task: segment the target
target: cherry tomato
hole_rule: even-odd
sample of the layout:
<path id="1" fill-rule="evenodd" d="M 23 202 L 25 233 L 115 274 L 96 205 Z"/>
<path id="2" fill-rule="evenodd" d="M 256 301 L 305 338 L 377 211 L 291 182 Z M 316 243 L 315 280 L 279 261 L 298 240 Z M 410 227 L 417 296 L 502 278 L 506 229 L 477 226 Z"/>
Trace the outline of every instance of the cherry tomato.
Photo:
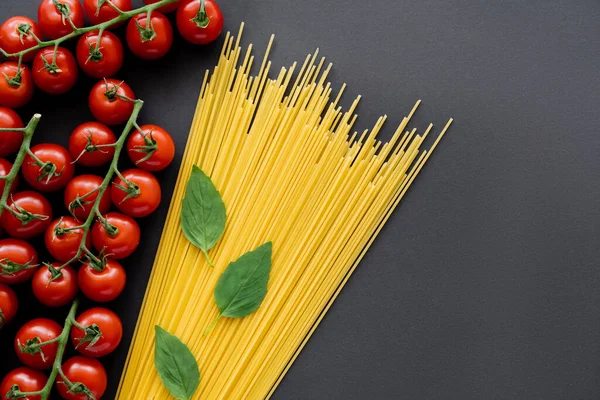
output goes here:
<path id="1" fill-rule="evenodd" d="M 78 283 L 84 295 L 90 299 L 97 302 L 108 302 L 117 298 L 123 292 L 126 282 L 126 274 L 124 268 L 117 261 L 108 259 L 103 270 L 99 271 L 93 268 L 89 263 L 82 265 L 78 273 Z"/>
<path id="2" fill-rule="evenodd" d="M 103 251 L 108 256 L 117 259 L 125 258 L 132 254 L 139 245 L 140 237 L 140 230 L 138 225 L 135 220 L 128 216 L 114 212 L 110 212 L 104 217 L 109 226 L 110 231 L 109 233 L 101 221 L 96 221 L 92 229 L 92 242 L 97 251 Z"/>
<path id="3" fill-rule="evenodd" d="M 0 176 L 8 176 L 12 168 L 13 164 L 7 160 L 3 158 L 0 158 Z M 18 185 L 18 175 L 13 182 L 11 186 L 10 192 L 13 193 L 16 189 Z M 4 180 L 0 180 L 0 195 L 2 194 L 5 188 L 6 183 Z"/>
<path id="4" fill-rule="evenodd" d="M 156 210 L 160 203 L 161 199 L 161 188 L 157 179 L 150 173 L 146 171 L 138 169 L 130 169 L 121 174 L 125 178 L 126 182 L 118 178 L 114 181 L 111 190 L 112 201 L 120 211 L 132 217 L 139 218 L 147 216 Z"/>
<path id="5" fill-rule="evenodd" d="M 73 160 L 66 148 L 55 144 L 46 143 L 39 144 L 31 148 L 31 152 L 44 164 L 39 166 L 36 161 L 28 154 L 25 158 L 22 167 L 23 176 L 30 186 L 39 191 L 46 192 L 56 191 L 64 188 L 73 176 L 74 172 Z"/>
<path id="6" fill-rule="evenodd" d="M 93 398 L 100 400 L 106 390 L 107 384 L 107 376 L 106 371 L 100 362 L 96 359 L 80 356 L 76 356 L 71 358 L 62 365 L 62 369 L 64 374 L 69 381 L 73 383 L 77 382 L 83 384 L 89 390 L 89 394 L 81 393 L 71 393 L 64 380 L 61 376 L 57 376 L 56 386 L 61 397 L 66 400 L 85 400 Z"/>
<path id="7" fill-rule="evenodd" d="M 52 263 L 53 270 L 46 266 L 43 266 L 38 269 L 32 279 L 32 286 L 35 297 L 43 304 L 49 307 L 58 307 L 63 306 L 73 301 L 78 291 L 77 278 L 76 273 L 72 267 L 68 265 L 58 272 L 57 268 L 61 266 L 61 263 Z"/>
<path id="8" fill-rule="evenodd" d="M 0 222 L 3 229 L 11 236 L 15 238 L 28 239 L 42 234 L 47 228 L 52 220 L 52 207 L 46 198 L 37 192 L 29 191 L 24 191 L 13 195 L 9 199 L 7 203 L 11 209 L 21 214 L 19 218 L 7 210 L 3 212 L 0 218 Z"/>
<path id="9" fill-rule="evenodd" d="M 216 40 L 222 31 L 224 23 L 223 16 L 219 7 L 214 0 L 205 0 L 205 11 L 204 15 L 200 12 L 201 0 L 183 0 L 177 11 L 176 17 L 176 21 L 179 32 L 185 40 L 194 44 L 207 44 Z"/>
<path id="10" fill-rule="evenodd" d="M 30 69 L 25 65 L 18 66 L 17 62 L 6 62 L 0 65 L 0 106 L 11 108 L 20 108 L 30 101 L 33 95 L 34 89 L 33 79 Z"/>
<path id="11" fill-rule="evenodd" d="M 72 22 L 78 28 L 85 26 L 85 17 L 83 8 L 78 0 L 59 0 L 58 3 L 54 0 L 42 0 L 38 10 L 38 20 L 39 26 L 44 35 L 51 39 L 57 39 L 71 33 L 73 29 L 67 18 L 70 17 Z"/>
<path id="12" fill-rule="evenodd" d="M 56 339 L 62 332 L 62 327 L 54 321 L 46 318 L 39 318 L 30 321 L 21 327 L 17 333 L 14 342 L 14 349 L 20 361 L 24 364 L 32 368 L 41 369 L 47 369 L 51 367 L 55 360 L 58 348 L 58 342 L 53 343 L 40 347 L 36 350 L 35 348 L 23 349 L 30 344 L 38 344 Z"/>
<path id="13" fill-rule="evenodd" d="M 0 46 L 6 53 L 11 54 L 23 51 L 37 45 L 36 37 L 41 40 L 43 39 L 42 33 L 37 24 L 32 20 L 24 16 L 16 16 L 10 18 L 0 26 Z M 32 60 L 35 55 L 35 51 L 31 51 L 23 56 L 23 61 L 27 62 Z M 17 60 L 18 56 L 11 59 Z"/>
<path id="14" fill-rule="evenodd" d="M 151 21 L 148 25 L 147 13 L 139 14 L 130 19 L 127 28 L 126 37 L 129 48 L 137 57 L 147 60 L 154 60 L 165 56 L 171 48 L 173 41 L 173 32 L 170 21 L 161 13 L 154 11 L 151 15 Z"/>
<path id="15" fill-rule="evenodd" d="M 0 240 L 0 283 L 11 284 L 15 284 L 25 282 L 35 274 L 35 267 L 38 262 L 38 255 L 33 246 L 23 240 L 7 238 Z"/>
<path id="16" fill-rule="evenodd" d="M 15 293 L 8 285 L 0 284 L 0 328 L 5 325 L 10 323 L 14 318 L 17 312 L 18 308 L 18 301 L 17 297 Z"/>
<path id="17" fill-rule="evenodd" d="M 103 181 L 102 177 L 95 175 L 81 175 L 76 177 L 67 185 L 64 196 L 64 201 L 65 205 L 74 216 L 81 221 L 86 220 L 89 215 L 98 196 L 98 191 L 88 195 L 91 191 L 98 189 L 101 185 Z M 112 204 L 110 194 L 106 189 L 101 199 L 99 206 L 99 211 L 103 214 L 109 211 Z"/>
<path id="18" fill-rule="evenodd" d="M 75 325 L 71 332 L 71 339 L 73 344 L 80 353 L 86 356 L 97 358 L 107 355 L 114 351 L 120 343 L 122 338 L 122 325 L 118 316 L 113 312 L 105 308 L 97 307 L 84 312 L 75 320 L 81 325 L 85 327 L 93 327 L 94 325 L 99 329 L 95 333 L 99 338 L 95 344 L 91 345 L 91 339 L 96 339 L 93 331 L 87 333 L 87 339 L 83 340 L 86 336 L 86 332 Z"/>
<path id="19" fill-rule="evenodd" d="M 59 261 L 66 262 L 71 260 L 76 256 L 83 237 L 84 231 L 80 228 L 68 231 L 64 230 L 74 228 L 81 225 L 74 217 L 66 216 L 52 222 L 46 231 L 45 236 L 45 243 L 46 247 L 53 258 Z M 90 235 L 86 235 L 86 246 L 90 246 Z"/>
<path id="20" fill-rule="evenodd" d="M 99 121 L 108 125 L 118 125 L 127 121 L 130 117 L 133 111 L 134 106 L 133 102 L 126 99 L 135 99 L 135 95 L 129 86 L 125 82 L 112 79 L 106 79 L 97 83 L 92 89 L 89 98 L 89 103 L 90 109 L 94 117 Z"/>
<path id="21" fill-rule="evenodd" d="M 114 145 L 116 141 L 116 137 L 110 128 L 103 124 L 96 122 L 87 122 L 78 126 L 72 133 L 69 140 L 69 150 L 73 159 L 80 164 L 89 167 L 99 167 L 111 161 L 114 155 Z"/>
<path id="22" fill-rule="evenodd" d="M 82 70 L 89 76 L 96 79 L 107 78 L 115 75 L 122 67 L 124 56 L 123 46 L 119 38 L 114 34 L 108 31 L 103 31 L 100 41 L 100 46 L 97 46 L 98 42 L 98 35 L 99 31 L 93 31 L 87 33 L 80 38 L 77 44 L 76 55 L 79 64 Z"/>
<path id="23" fill-rule="evenodd" d="M 178 0 L 173 3 L 163 6 L 157 9 L 159 12 L 163 13 L 167 13 L 171 12 L 176 11 L 179 6 L 180 2 L 180 0 Z M 156 3 L 162 0 L 144 0 L 144 3 L 147 5 Z"/>
<path id="24" fill-rule="evenodd" d="M 42 91 L 52 95 L 57 95 L 66 93 L 76 84 L 78 77 L 78 70 L 76 60 L 70 51 L 59 46 L 56 50 L 56 57 L 54 60 L 54 48 L 46 48 L 39 51 L 34 60 L 32 69 L 34 82 Z"/>
<path id="25" fill-rule="evenodd" d="M 19 150 L 23 139 L 23 132 L 0 132 L 0 157 L 5 157 L 11 155 Z M 22 120 L 16 112 L 8 108 L 0 107 L 0 128 L 23 128 L 24 126 Z"/>
<path id="26" fill-rule="evenodd" d="M 15 389 L 21 392 L 34 392 L 41 391 L 47 383 L 47 376 L 42 372 L 26 367 L 20 367 L 13 370 L 6 375 L 0 384 L 0 395 L 2 396 L 2 400 L 16 398 L 18 397 L 9 397 L 9 393 L 13 393 L 14 388 Z M 22 400 L 41 400 L 41 396 L 29 396 L 26 398 L 22 398 Z"/>
<path id="27" fill-rule="evenodd" d="M 148 124 L 140 127 L 141 131 L 137 129 L 129 138 L 127 144 L 127 149 L 130 159 L 140 168 L 149 171 L 158 171 L 167 167 L 172 161 L 175 155 L 175 145 L 171 136 L 166 130 L 156 125 Z"/>
<path id="28" fill-rule="evenodd" d="M 99 0 L 83 0 L 83 6 L 86 14 L 93 26 L 113 19 L 119 16 L 119 13 L 106 2 L 105 2 L 98 8 Z M 111 0 L 113 4 L 122 11 L 131 11 L 132 7 L 131 0 Z M 122 25 L 122 23 L 118 23 L 107 29 L 113 29 Z"/>

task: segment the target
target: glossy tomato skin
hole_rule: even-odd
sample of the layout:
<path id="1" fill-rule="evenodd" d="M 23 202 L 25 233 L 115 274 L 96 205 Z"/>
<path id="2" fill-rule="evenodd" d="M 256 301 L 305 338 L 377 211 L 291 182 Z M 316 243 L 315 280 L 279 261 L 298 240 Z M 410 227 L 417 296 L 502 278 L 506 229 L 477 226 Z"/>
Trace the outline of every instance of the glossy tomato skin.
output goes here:
<path id="1" fill-rule="evenodd" d="M 160 12 L 164 14 L 164 13 L 168 13 L 173 12 L 177 10 L 181 2 L 182 1 L 178 0 L 173 3 L 163 6 L 157 9 Z M 158 2 L 162 0 L 144 0 L 144 3 L 147 5 L 153 4 Z"/>
<path id="2" fill-rule="evenodd" d="M 53 39 L 57 39 L 71 33 L 73 29 L 66 16 L 61 13 L 54 4 L 54 0 L 42 0 L 38 9 L 38 22 L 40 29 L 46 37 Z M 61 4 L 68 6 L 69 16 L 76 27 L 81 29 L 85 24 L 85 17 L 83 8 L 79 0 L 60 0 Z"/>
<path id="3" fill-rule="evenodd" d="M 17 313 L 18 309 L 18 299 L 13 289 L 8 286 L 4 284 L 0 284 L 0 328 L 5 325 L 9 324 L 13 320 Z"/>
<path id="4" fill-rule="evenodd" d="M 67 149 L 59 145 L 47 143 L 42 143 L 31 148 L 31 152 L 40 160 L 45 163 L 52 163 L 56 168 L 56 173 L 48 181 L 48 176 L 42 176 L 43 172 L 30 155 L 25 157 L 22 167 L 22 173 L 27 183 L 35 189 L 42 192 L 50 192 L 59 190 L 65 187 L 73 176 L 74 172 L 73 160 Z"/>
<path id="5" fill-rule="evenodd" d="M 131 160 L 139 168 L 149 171 L 157 171 L 165 169 L 172 161 L 175 155 L 175 144 L 170 134 L 164 129 L 156 125 L 148 124 L 140 127 L 141 131 L 137 130 L 130 135 L 127 144 L 127 151 Z M 147 158 L 148 154 L 151 157 Z"/>
<path id="6" fill-rule="evenodd" d="M 102 303 L 111 301 L 117 298 L 122 292 L 126 284 L 126 273 L 123 267 L 116 260 L 108 259 L 102 271 L 98 271 L 88 264 L 82 265 L 78 273 L 78 283 L 83 294 L 91 300 Z"/>
<path id="7" fill-rule="evenodd" d="M 53 258 L 59 261 L 65 262 L 69 261 L 76 256 L 84 233 L 81 228 L 65 233 L 60 232 L 61 228 L 64 229 L 73 228 L 81 225 L 81 223 L 74 218 L 69 216 L 65 216 L 56 220 L 51 223 L 46 231 L 44 239 L 46 247 Z M 91 242 L 89 233 L 86 237 L 86 245 L 89 249 L 90 242 Z"/>
<path id="8" fill-rule="evenodd" d="M 123 213 L 135 218 L 139 218 L 147 216 L 154 212 L 160 204 L 161 198 L 161 188 L 157 179 L 150 173 L 146 171 L 138 169 L 131 169 L 123 172 L 122 175 L 129 184 L 122 182 L 121 178 L 117 178 L 113 183 L 111 189 L 112 200 L 116 207 Z M 126 199 L 129 193 L 121 188 L 134 189 L 136 194 L 132 197 Z"/>
<path id="9" fill-rule="evenodd" d="M 104 31 L 101 37 L 99 51 L 96 51 L 99 31 L 93 31 L 85 34 L 80 38 L 77 44 L 76 53 L 77 60 L 79 65 L 86 75 L 96 79 L 107 78 L 114 76 L 121 68 L 124 58 L 124 53 L 123 46 L 119 38 L 114 34 L 108 31 Z"/>
<path id="10" fill-rule="evenodd" d="M 110 212 L 104 216 L 108 223 L 117 230 L 115 234 L 111 236 L 106 230 L 104 226 L 100 221 L 96 221 L 92 229 L 92 242 L 97 251 L 103 251 L 108 256 L 115 259 L 122 259 L 127 257 L 133 253 L 138 247 L 141 235 L 139 227 L 136 221 L 132 218 L 126 215 L 114 212 Z"/>
<path id="11" fill-rule="evenodd" d="M 61 270 L 61 275 L 52 281 L 52 274 L 48 267 L 44 265 L 37 270 L 32 280 L 32 287 L 35 297 L 43 304 L 49 307 L 60 307 L 68 304 L 73 301 L 77 294 L 78 290 L 77 279 L 77 274 L 69 264 Z M 57 268 L 61 266 L 61 263 L 52 263 L 53 267 Z"/>
<path id="12" fill-rule="evenodd" d="M 110 128 L 102 123 L 94 122 L 87 122 L 78 126 L 72 133 L 69 140 L 69 151 L 73 159 L 78 163 L 84 166 L 91 167 L 98 167 L 107 164 L 112 160 L 115 151 L 113 146 L 109 146 L 116 142 L 116 137 Z"/>
<path id="13" fill-rule="evenodd" d="M 34 87 L 33 78 L 30 70 L 26 65 L 22 65 L 19 69 L 17 62 L 8 61 L 0 65 L 0 89 L 0 106 L 13 109 L 22 107 L 31 100 L 34 92 Z M 8 77 L 11 81 L 16 81 L 11 85 L 5 77 Z M 16 82 L 17 76 L 19 76 L 19 82 Z"/>
<path id="14" fill-rule="evenodd" d="M 103 395 L 106 390 L 107 384 L 107 375 L 105 369 L 97 359 L 80 356 L 75 356 L 66 361 L 62 366 L 63 373 L 70 382 L 76 382 L 84 384 L 95 398 L 99 400 Z M 56 386 L 60 396 L 66 400 L 87 400 L 88 396 L 81 394 L 77 394 L 69 393 L 68 388 L 61 376 L 57 376 Z"/>
<path id="15" fill-rule="evenodd" d="M 56 55 L 55 66 L 53 65 L 54 47 L 41 49 L 34 59 L 32 70 L 33 70 L 33 78 L 36 86 L 46 93 L 53 95 L 58 95 L 66 93 L 73 88 L 77 81 L 78 77 L 78 69 L 76 61 L 72 53 L 68 50 L 62 47 L 56 48 Z"/>
<path id="16" fill-rule="evenodd" d="M 99 0 L 83 0 L 83 6 L 86 14 L 92 25 L 96 25 L 113 19 L 119 16 L 118 12 L 109 5 L 105 3 L 98 9 Z M 112 3 L 122 11 L 132 11 L 132 5 L 131 0 L 112 0 Z M 109 29 L 114 29 L 122 25 L 122 23 L 118 23 L 108 28 Z"/>
<path id="17" fill-rule="evenodd" d="M 0 392 L 2 396 L 2 400 L 6 399 L 6 395 L 15 384 L 21 392 L 36 392 L 43 389 L 47 382 L 47 376 L 42 372 L 26 367 L 20 367 L 13 370 L 6 375 L 0 384 Z M 41 396 L 28 396 L 25 400 L 41 400 Z"/>
<path id="18" fill-rule="evenodd" d="M 99 121 L 108 125 L 118 125 L 126 122 L 130 117 L 133 111 L 134 106 L 133 102 L 125 99 L 120 96 L 130 99 L 135 99 L 135 95 L 129 86 L 125 82 L 112 79 L 107 79 L 97 83 L 91 90 L 89 98 L 89 103 L 90 109 L 94 117 Z"/>
<path id="19" fill-rule="evenodd" d="M 147 60 L 153 60 L 158 59 L 166 55 L 169 51 L 173 43 L 173 30 L 169 21 L 164 15 L 159 12 L 155 11 L 151 14 L 150 30 L 146 30 L 148 23 L 147 13 L 139 14 L 130 19 L 127 28 L 126 36 L 128 45 L 130 49 L 137 57 Z M 151 34 L 153 29 L 154 35 Z"/>
<path id="20" fill-rule="evenodd" d="M 8 176 L 12 168 L 13 164 L 7 160 L 3 158 L 0 158 L 0 176 Z M 18 186 L 18 174 L 17 176 L 13 182 L 10 190 L 12 194 L 14 192 Z M 0 194 L 3 192 L 5 187 L 6 183 L 4 180 L 0 180 Z"/>
<path id="21" fill-rule="evenodd" d="M 0 46 L 6 53 L 10 54 L 17 53 L 35 46 L 37 45 L 34 35 L 38 37 L 41 41 L 44 38 L 39 27 L 32 19 L 22 16 L 14 16 L 5 21 L 0 27 Z M 35 51 L 31 51 L 24 55 L 23 61 L 27 62 L 32 60 L 35 55 Z M 28 33 L 23 34 L 22 38 L 18 28 L 21 27 L 28 27 Z M 19 59 L 16 57 L 12 59 Z"/>
<path id="22" fill-rule="evenodd" d="M 95 325 L 101 330 L 101 338 L 91 347 L 89 342 L 80 343 L 85 335 L 84 330 L 74 326 L 71 332 L 71 339 L 73 344 L 80 353 L 86 356 L 96 358 L 105 356 L 111 353 L 117 348 L 121 341 L 122 337 L 122 324 L 120 318 L 112 311 L 102 307 L 95 307 L 84 312 L 75 320 L 84 327 Z"/>
<path id="23" fill-rule="evenodd" d="M 17 264 L 34 266 L 38 264 L 38 255 L 34 247 L 24 240 L 8 238 L 0 240 L 0 261 L 6 262 L 7 260 Z M 31 278 L 35 272 L 35 268 L 27 268 L 12 274 L 3 274 L 4 271 L 0 271 L 0 283 L 11 284 L 16 284 L 24 282 Z"/>
<path id="24" fill-rule="evenodd" d="M 25 346 L 28 340 L 39 338 L 41 342 L 46 342 L 57 338 L 62 332 L 62 327 L 54 321 L 46 318 L 38 318 L 28 322 L 20 328 L 16 335 L 14 342 L 14 349 L 20 361 L 24 364 L 32 368 L 41 369 L 47 369 L 51 367 L 55 359 L 58 348 L 58 342 L 49 344 L 42 347 L 43 353 L 43 358 L 41 353 L 27 354 L 20 350 L 20 346 Z"/>
<path id="25" fill-rule="evenodd" d="M 86 196 L 90 192 L 100 187 L 103 181 L 102 177 L 95 175 L 87 174 L 77 176 L 70 181 L 65 190 L 64 199 L 65 206 L 79 221 L 85 221 L 91 212 L 94 204 L 98 196 L 98 191 Z M 110 194 L 107 189 L 99 202 L 99 211 L 103 214 L 109 211 L 112 204 Z M 78 197 L 83 206 L 75 206 L 75 202 Z"/>
<path id="26" fill-rule="evenodd" d="M 216 40 L 219 36 L 223 28 L 224 23 L 222 13 L 217 3 L 213 0 L 205 0 L 205 9 L 207 17 L 209 20 L 208 25 L 204 27 L 199 26 L 194 20 L 199 12 L 201 0 L 183 0 L 177 11 L 176 17 L 176 21 L 178 29 L 183 38 L 194 44 L 207 44 Z"/>
<path id="27" fill-rule="evenodd" d="M 0 135 L 0 157 L 5 157 L 17 153 L 23 140 L 23 132 L 2 132 Z M 22 121 L 18 114 L 11 109 L 4 107 L 0 107 L 0 128 L 23 128 L 24 126 Z"/>
<path id="28" fill-rule="evenodd" d="M 46 230 L 52 220 L 52 207 L 46 198 L 37 192 L 29 191 L 25 191 L 14 194 L 7 202 L 10 208 L 16 211 L 21 209 L 33 215 L 37 215 L 39 217 L 32 217 L 26 222 L 19 219 L 10 212 L 5 210 L 0 217 L 0 223 L 5 232 L 14 238 L 27 239 L 40 235 Z"/>

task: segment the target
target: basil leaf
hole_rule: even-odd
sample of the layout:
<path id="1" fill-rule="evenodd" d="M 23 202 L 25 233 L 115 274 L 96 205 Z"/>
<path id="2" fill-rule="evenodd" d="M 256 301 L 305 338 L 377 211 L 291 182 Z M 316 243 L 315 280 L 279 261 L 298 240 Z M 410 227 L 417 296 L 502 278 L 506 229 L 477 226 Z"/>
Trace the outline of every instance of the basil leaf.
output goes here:
<path id="1" fill-rule="evenodd" d="M 211 330 L 222 316 L 234 318 L 240 318 L 248 316 L 257 310 L 266 296 L 271 268 L 272 242 L 267 242 L 256 249 L 243 255 L 235 261 L 231 262 L 221 276 L 214 290 L 214 298 L 221 313 L 207 329 L 205 334 Z"/>
<path id="2" fill-rule="evenodd" d="M 155 328 L 156 339 L 155 350 L 155 366 L 163 384 L 172 396 L 180 400 L 190 400 L 200 384 L 200 372 L 195 358 L 187 346 L 176 337 L 157 325 Z"/>
<path id="3" fill-rule="evenodd" d="M 223 234 L 225 228 L 226 214 L 225 206 L 220 194 L 211 180 L 199 167 L 193 166 L 192 173 L 187 185 L 186 194 L 183 200 L 181 215 L 181 224 L 184 234 L 189 241 L 204 252 L 210 266 L 213 266 L 207 252 L 216 244 Z"/>

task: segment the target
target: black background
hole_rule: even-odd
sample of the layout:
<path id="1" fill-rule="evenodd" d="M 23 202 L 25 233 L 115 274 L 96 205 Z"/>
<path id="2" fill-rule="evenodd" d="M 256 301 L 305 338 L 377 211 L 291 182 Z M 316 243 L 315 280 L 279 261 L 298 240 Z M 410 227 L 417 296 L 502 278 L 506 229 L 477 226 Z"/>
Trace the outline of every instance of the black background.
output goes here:
<path id="1" fill-rule="evenodd" d="M 275 399 L 384 399 L 407 398 L 448 399 L 597 399 L 600 395 L 600 208 L 597 203 L 600 196 L 600 4 L 597 0 L 461 1 L 266 1 L 220 1 L 228 30 L 237 31 L 240 21 L 246 21 L 245 43 L 253 42 L 260 56 L 271 32 L 276 34 L 274 66 L 289 65 L 317 47 L 334 63 L 333 84 L 349 83 L 345 105 L 358 93 L 363 97 L 357 129 L 369 128 L 381 113 L 390 117 L 382 137 L 387 138 L 417 98 L 424 101 L 413 124 L 421 129 L 431 120 L 439 129 L 449 116 L 457 121 L 276 392 Z M 181 158 L 204 70 L 214 65 L 221 45 L 194 47 L 178 38 L 168 58 L 147 64 L 129 55 L 119 78 L 126 80 L 146 103 L 139 122 L 161 124 L 175 136 Z M 118 353 L 103 360 L 111 376 L 107 398 L 113 398 L 148 277 L 177 172 L 177 165 L 158 175 L 164 184 L 164 202 L 156 217 L 142 221 L 143 245 L 127 263 L 129 289 L 111 306 L 123 317 L 126 336 Z M 56 99 L 37 93 L 32 104 L 19 111 L 24 120 L 37 111 L 44 115 L 34 140 L 65 143 L 73 127 L 92 118 L 85 103 L 93 82 L 83 77 L 74 92 Z M 0 373 L 17 366 L 10 343 L 18 326 L 33 317 L 50 315 L 32 299 L 27 284 L 20 292 L 22 304 L 19 320 L 0 334 Z M 4 0 L 0 2 L 0 18 L 21 14 L 36 17 L 38 0 Z M 59 321 L 67 312 L 59 309 L 52 314 Z"/>

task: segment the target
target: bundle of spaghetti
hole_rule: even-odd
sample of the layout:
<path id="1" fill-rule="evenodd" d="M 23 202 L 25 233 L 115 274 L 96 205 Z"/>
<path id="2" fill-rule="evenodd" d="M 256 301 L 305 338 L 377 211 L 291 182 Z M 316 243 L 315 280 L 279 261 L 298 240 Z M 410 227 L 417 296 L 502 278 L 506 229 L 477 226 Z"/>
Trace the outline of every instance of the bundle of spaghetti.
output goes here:
<path id="1" fill-rule="evenodd" d="M 170 399 L 154 368 L 154 326 L 159 325 L 185 342 L 196 357 L 201 371 L 201 384 L 193 399 L 261 399 L 269 397 L 317 326 L 394 209 L 398 204 L 450 125 L 451 119 L 428 151 L 419 149 L 433 126 L 420 135 L 406 128 L 419 102 L 403 120 L 387 144 L 375 139 L 386 118 L 380 118 L 372 130 L 352 134 L 359 97 L 345 113 L 338 104 L 344 89 L 332 100 L 332 88 L 326 81 L 330 68 L 314 54 L 308 56 L 296 74 L 297 65 L 281 69 L 275 78 L 270 78 L 269 44 L 258 75 L 250 76 L 253 60 L 251 44 L 243 56 L 240 44 L 241 29 L 237 39 L 228 34 L 218 64 L 209 78 L 208 70 L 205 76 L 175 190 L 119 389 L 118 399 Z M 229 262 L 267 241 L 273 241 L 272 268 L 267 295 L 258 311 L 243 319 L 223 318 L 209 334 L 203 336 L 204 330 L 219 313 L 213 298 L 214 287 Z M 187 241 L 181 230 L 180 215 L 187 181 L 195 164 L 211 178 L 222 195 L 227 211 L 226 232 L 210 254 L 215 267 L 209 267 L 202 252 Z"/>

